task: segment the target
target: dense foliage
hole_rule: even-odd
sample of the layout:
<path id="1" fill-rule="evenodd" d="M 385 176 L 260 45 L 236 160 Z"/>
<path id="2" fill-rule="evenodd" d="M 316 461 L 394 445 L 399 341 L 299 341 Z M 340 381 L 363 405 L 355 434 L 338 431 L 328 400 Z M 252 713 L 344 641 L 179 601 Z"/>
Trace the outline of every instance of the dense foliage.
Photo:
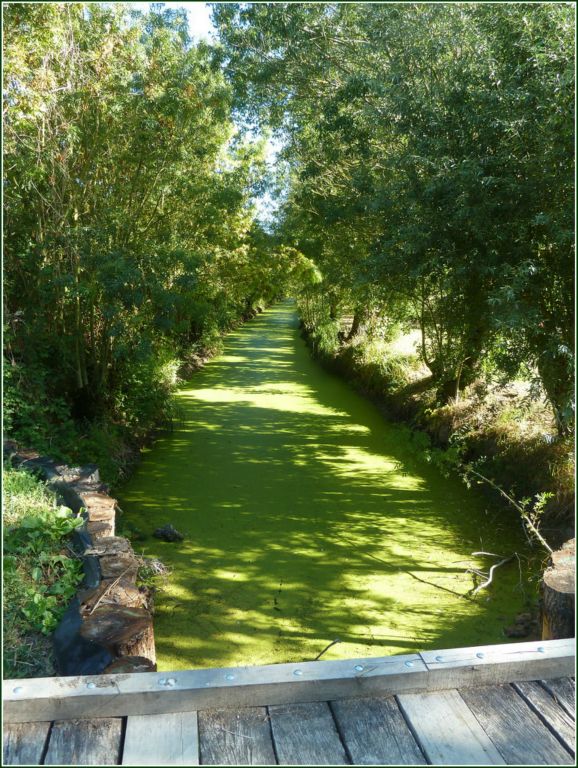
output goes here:
<path id="1" fill-rule="evenodd" d="M 183 349 L 215 347 L 221 332 L 276 294 L 274 265 L 268 264 L 267 237 L 255 219 L 253 200 L 264 178 L 262 143 L 243 141 L 231 118 L 231 92 L 207 45 L 190 43 L 185 14 L 156 7 L 145 16 L 122 4 L 17 3 L 4 7 L 4 171 L 5 425 L 7 433 L 29 446 L 56 454 L 75 445 L 84 447 L 74 458 L 104 461 L 121 428 L 133 435 L 143 434 L 166 410 L 179 356 Z"/>
<path id="2" fill-rule="evenodd" d="M 4 532 L 3 585 L 4 607 L 4 673 L 6 677 L 26 677 L 52 674 L 51 651 L 48 642 L 43 642 L 43 637 L 52 634 L 82 578 L 82 565 L 68 546 L 67 536 L 84 521 L 80 518 L 72 517 L 69 509 L 55 506 L 54 498 L 42 483 L 26 472 L 6 469 L 3 476 L 3 522 Z"/>
<path id="3" fill-rule="evenodd" d="M 277 234 L 316 263 L 324 278 L 304 290 L 304 320 L 330 343 L 339 344 L 339 316 L 352 315 L 351 336 L 372 317 L 387 325 L 421 329 L 420 351 L 442 404 L 455 396 L 488 368 L 506 379 L 520 374 L 535 378 L 550 402 L 561 436 L 571 432 L 574 420 L 573 195 L 574 9 L 568 4 L 214 3 L 214 18 L 220 32 L 222 61 L 235 90 L 238 108 L 250 119 L 270 125 L 285 139 L 284 174 L 289 183 Z"/>

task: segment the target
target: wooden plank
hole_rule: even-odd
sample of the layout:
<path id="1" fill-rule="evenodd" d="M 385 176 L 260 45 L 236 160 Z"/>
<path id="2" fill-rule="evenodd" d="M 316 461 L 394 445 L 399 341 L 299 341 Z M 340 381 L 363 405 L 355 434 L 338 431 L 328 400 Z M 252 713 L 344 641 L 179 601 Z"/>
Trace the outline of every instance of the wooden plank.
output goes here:
<path id="1" fill-rule="evenodd" d="M 572 676 L 575 665 L 575 641 L 571 639 L 526 642 L 422 652 L 420 656 L 431 673 L 428 679 L 428 690 L 441 690 L 451 688 L 461 689 L 465 687 L 568 676 Z"/>
<path id="2" fill-rule="evenodd" d="M 21 685 L 21 681 L 9 680 L 3 682 L 4 714 L 5 722 L 25 722 L 97 716 L 106 717 L 139 714 L 156 714 L 213 708 L 277 705 L 298 702 L 324 701 L 355 697 L 382 696 L 399 693 L 449 689 L 457 680 L 463 685 L 474 685 L 487 680 L 505 682 L 573 675 L 575 654 L 572 640 L 492 646 L 490 661 L 475 657 L 477 663 L 472 665 L 472 649 L 435 652 L 431 654 L 396 656 L 336 661 L 323 661 L 223 669 L 215 668 L 175 672 L 32 679 Z M 531 650 L 516 651 L 531 644 Z M 436 662 L 436 656 L 450 661 Z"/>
<path id="3" fill-rule="evenodd" d="M 48 748 L 44 762 L 45 765 L 117 765 L 120 761 L 120 752 L 122 729 L 122 720 L 118 718 L 97 718 L 92 720 L 71 720 L 55 722 L 51 731 Z"/>
<path id="4" fill-rule="evenodd" d="M 545 765 L 572 764 L 573 760 L 570 754 L 550 732 L 537 716 L 514 690 L 511 685 L 499 685 L 461 690 L 462 696 L 482 726 L 505 759 L 508 764 Z"/>
<path id="5" fill-rule="evenodd" d="M 576 707 L 575 692 L 575 680 L 571 678 L 557 678 L 559 679 L 541 680 L 541 684 L 554 698 L 557 702 L 566 712 L 571 718 L 575 720 Z"/>
<path id="6" fill-rule="evenodd" d="M 199 732 L 201 765 L 272 765 L 276 763 L 267 711 L 264 707 L 254 708 L 248 707 L 243 709 L 211 710 L 199 712 Z"/>
<path id="7" fill-rule="evenodd" d="M 504 760 L 486 733 L 456 690 L 432 693 L 399 695 L 398 700 L 399 704 L 417 741 L 430 763 L 436 765 L 491 765 L 504 764 Z"/>
<path id="8" fill-rule="evenodd" d="M 345 765 L 349 762 L 327 702 L 316 702 L 268 707 L 275 748 L 279 764 L 284 765 Z"/>
<path id="9" fill-rule="evenodd" d="M 570 752 L 575 755 L 575 723 L 555 701 L 551 695 L 537 682 L 522 682 L 513 684 L 514 689 L 518 692 L 530 707 Z"/>
<path id="10" fill-rule="evenodd" d="M 123 750 L 122 764 L 136 766 L 179 765 L 199 765 L 199 747 L 197 713 L 192 712 L 168 714 L 133 716 L 128 717 Z"/>
<path id="11" fill-rule="evenodd" d="M 108 717 L 139 714 L 161 714 L 174 712 L 247 706 L 263 706 L 297 702 L 320 701 L 357 696 L 387 695 L 400 691 L 424 690 L 426 667 L 417 654 L 341 661 L 324 661 L 235 668 L 211 668 L 199 670 L 183 670 L 172 673 L 146 673 L 30 679 L 22 686 L 20 681 L 5 681 L 3 685 L 5 722 L 13 722 L 66 719 L 76 717 Z"/>
<path id="12" fill-rule="evenodd" d="M 363 765 L 419 765 L 426 764 L 426 760 L 406 723 L 394 697 L 378 698 L 348 699 L 330 703 L 342 739 L 354 764 Z"/>
<path id="13" fill-rule="evenodd" d="M 50 722 L 38 722 L 36 723 L 14 724 L 5 724 L 3 732 L 3 765 L 39 765 L 46 744 L 51 724 Z"/>

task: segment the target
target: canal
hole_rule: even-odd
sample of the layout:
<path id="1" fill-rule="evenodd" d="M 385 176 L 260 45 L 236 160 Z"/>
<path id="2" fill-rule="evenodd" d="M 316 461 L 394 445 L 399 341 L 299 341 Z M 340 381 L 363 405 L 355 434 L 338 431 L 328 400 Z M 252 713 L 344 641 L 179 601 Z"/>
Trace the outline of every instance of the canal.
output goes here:
<path id="1" fill-rule="evenodd" d="M 136 551 L 159 558 L 173 570 L 168 584 L 156 596 L 155 635 L 160 670 L 312 660 L 334 639 L 340 639 L 322 658 L 363 657 L 507 641 L 502 631 L 536 593 L 526 574 L 525 544 L 519 523 L 508 513 L 489 510 L 487 502 L 456 479 L 447 479 L 415 453 L 408 428 L 388 423 L 373 405 L 313 360 L 300 336 L 295 305 L 290 300 L 274 306 L 227 337 L 223 354 L 213 359 L 178 391 L 178 419 L 173 432 L 155 442 L 128 483 L 117 493 L 126 527 L 140 530 L 143 540 L 133 544 Z M 498 569 L 493 586 L 469 600 L 473 576 L 465 572 L 469 564 L 489 565 L 495 560 L 470 556 L 480 549 L 506 556 L 518 551 L 522 559 Z M 171 522 L 187 538 L 181 543 L 166 543 L 151 537 L 154 529 Z"/>

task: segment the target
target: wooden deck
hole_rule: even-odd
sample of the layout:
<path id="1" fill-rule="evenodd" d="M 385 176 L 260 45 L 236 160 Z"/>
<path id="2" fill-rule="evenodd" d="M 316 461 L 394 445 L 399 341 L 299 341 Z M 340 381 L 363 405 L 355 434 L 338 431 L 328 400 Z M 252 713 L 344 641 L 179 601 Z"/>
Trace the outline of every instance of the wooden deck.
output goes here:
<path id="1" fill-rule="evenodd" d="M 457 649 L 402 656 L 225 669 L 4 681 L 4 765 L 347 765 L 574 765 L 575 748 L 575 640 L 564 640 Z"/>

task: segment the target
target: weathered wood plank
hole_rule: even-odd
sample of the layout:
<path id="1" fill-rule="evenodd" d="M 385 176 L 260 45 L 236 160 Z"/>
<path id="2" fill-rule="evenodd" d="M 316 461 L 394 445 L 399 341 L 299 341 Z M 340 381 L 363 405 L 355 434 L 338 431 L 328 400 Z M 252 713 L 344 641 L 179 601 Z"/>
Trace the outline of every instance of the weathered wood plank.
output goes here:
<path id="1" fill-rule="evenodd" d="M 63 720 L 73 717 L 120 716 L 138 714 L 161 714 L 174 712 L 247 706 L 263 706 L 288 703 L 326 700 L 358 696 L 386 695 L 401 691 L 424 690 L 426 671 L 425 664 L 415 655 L 341 661 L 325 661 L 236 668 L 213 668 L 161 673 L 28 679 L 23 687 L 18 681 L 4 681 L 5 721 Z"/>
<path id="2" fill-rule="evenodd" d="M 276 763 L 267 711 L 264 707 L 254 708 L 247 708 L 227 710 L 208 710 L 198 713 L 199 723 L 200 759 L 202 765 L 272 765 Z"/>
<path id="3" fill-rule="evenodd" d="M 284 765 L 345 765 L 349 762 L 327 702 L 316 702 L 268 707 L 271 723 L 271 727 L 279 764 Z"/>
<path id="4" fill-rule="evenodd" d="M 395 697 L 351 699 L 330 702 L 340 734 L 354 764 L 363 765 L 421 765 L 427 763 L 405 721 L 394 698 Z"/>
<path id="5" fill-rule="evenodd" d="M 44 761 L 44 765 L 117 765 L 120 761 L 120 752 L 122 728 L 122 720 L 118 718 L 97 718 L 90 720 L 71 720 L 55 722 L 51 730 L 47 753 Z"/>
<path id="6" fill-rule="evenodd" d="M 575 688 L 575 680 L 567 677 L 563 678 L 544 680 L 539 681 L 554 698 L 557 702 L 566 712 L 571 718 L 575 720 L 576 707 Z"/>
<path id="7" fill-rule="evenodd" d="M 199 765 L 199 747 L 197 713 L 192 712 L 169 714 L 133 716 L 128 717 L 122 759 L 123 765 L 142 766 L 175 765 Z"/>
<path id="8" fill-rule="evenodd" d="M 482 726 L 505 759 L 508 764 L 545 765 L 572 764 L 573 760 L 570 754 L 550 732 L 538 717 L 514 690 L 511 685 L 501 685 L 467 689 L 460 693 Z"/>
<path id="9" fill-rule="evenodd" d="M 95 677 L 41 678 L 30 680 L 23 687 L 15 680 L 4 681 L 5 722 L 14 722 L 65 719 L 73 717 L 114 716 L 137 714 L 157 714 L 213 708 L 278 705 L 287 703 L 335 700 L 344 698 L 382 696 L 398 693 L 445 689 L 477 684 L 488 680 L 506 682 L 573 675 L 575 658 L 573 641 L 561 640 L 488 647 L 490 659 L 478 658 L 473 649 L 442 651 L 432 654 L 396 656 L 338 661 L 323 661 L 223 669 L 186 670 L 173 673 L 146 673 L 131 675 L 102 675 Z M 166 686 L 167 677 L 172 679 L 171 686 Z"/>
<path id="10" fill-rule="evenodd" d="M 422 652 L 420 656 L 431 673 L 428 679 L 428 690 L 436 690 L 493 684 L 499 684 L 536 679 L 568 676 L 572 675 L 575 664 L 575 641 L 571 639 L 526 642 Z"/>
<path id="11" fill-rule="evenodd" d="M 51 722 L 40 722 L 36 723 L 5 724 L 3 731 L 3 765 L 39 765 L 46 743 L 51 726 Z"/>
<path id="12" fill-rule="evenodd" d="M 518 692 L 530 707 L 546 725 L 550 728 L 567 749 L 574 755 L 575 751 L 575 723 L 555 701 L 551 695 L 537 682 L 521 682 L 513 684 L 514 689 Z"/>
<path id="13" fill-rule="evenodd" d="M 430 763 L 437 765 L 491 765 L 504 764 L 504 760 L 486 733 L 456 690 L 422 694 L 405 694 L 398 697 L 398 702 L 410 726 L 417 741 Z"/>

